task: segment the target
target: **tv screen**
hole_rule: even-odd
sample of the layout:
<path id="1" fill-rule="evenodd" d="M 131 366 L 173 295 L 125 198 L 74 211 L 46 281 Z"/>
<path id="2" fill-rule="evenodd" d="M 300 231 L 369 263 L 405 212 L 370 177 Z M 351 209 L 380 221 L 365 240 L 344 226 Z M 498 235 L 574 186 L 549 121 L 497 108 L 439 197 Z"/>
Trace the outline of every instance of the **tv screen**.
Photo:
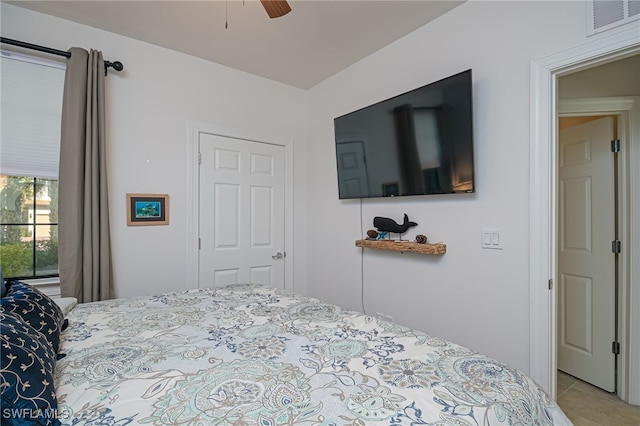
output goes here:
<path id="1" fill-rule="evenodd" d="M 473 109 L 472 102 L 472 71 L 468 70 L 339 117 L 334 119 L 339 199 L 387 197 L 418 195 L 466 193 L 475 192 L 474 177 Z"/>

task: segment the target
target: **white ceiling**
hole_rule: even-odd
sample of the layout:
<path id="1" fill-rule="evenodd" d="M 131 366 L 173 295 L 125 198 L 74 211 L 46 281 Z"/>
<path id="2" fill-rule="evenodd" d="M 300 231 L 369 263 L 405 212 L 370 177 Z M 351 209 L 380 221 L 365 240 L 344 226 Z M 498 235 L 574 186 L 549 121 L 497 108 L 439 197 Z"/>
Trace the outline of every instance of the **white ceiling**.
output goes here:
<path id="1" fill-rule="evenodd" d="M 292 11 L 284 17 L 269 19 L 261 4 L 254 0 L 204 1 L 61 1 L 48 0 L 44 1 L 8 1 L 8 3 L 126 36 L 185 53 L 293 86 L 307 89 L 418 28 L 459 5 L 464 1 L 444 0 L 395 0 L 391 1 L 367 0 L 330 1 L 326 0 L 289 0 Z M 118 57 L 105 58 L 114 62 Z M 41 44 L 32 40 L 23 41 Z M 84 46 L 99 49 L 99 46 Z"/>

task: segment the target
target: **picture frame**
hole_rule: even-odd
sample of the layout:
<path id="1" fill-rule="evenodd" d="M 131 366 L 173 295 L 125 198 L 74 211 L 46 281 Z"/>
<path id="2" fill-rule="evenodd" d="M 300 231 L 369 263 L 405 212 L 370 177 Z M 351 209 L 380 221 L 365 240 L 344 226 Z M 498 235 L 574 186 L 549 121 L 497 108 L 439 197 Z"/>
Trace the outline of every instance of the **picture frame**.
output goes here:
<path id="1" fill-rule="evenodd" d="M 127 226 L 169 225 L 169 194 L 139 194 L 127 193 Z"/>

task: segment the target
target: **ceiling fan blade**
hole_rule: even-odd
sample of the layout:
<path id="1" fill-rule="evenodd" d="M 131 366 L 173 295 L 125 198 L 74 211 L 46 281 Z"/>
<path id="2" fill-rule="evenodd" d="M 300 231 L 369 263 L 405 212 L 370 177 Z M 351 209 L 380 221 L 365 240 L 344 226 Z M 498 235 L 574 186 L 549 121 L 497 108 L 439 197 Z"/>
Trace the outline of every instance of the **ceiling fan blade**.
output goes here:
<path id="1" fill-rule="evenodd" d="M 275 18 L 280 17 L 285 15 L 291 11 L 291 7 L 289 5 L 286 0 L 260 0 L 267 13 L 270 18 Z"/>

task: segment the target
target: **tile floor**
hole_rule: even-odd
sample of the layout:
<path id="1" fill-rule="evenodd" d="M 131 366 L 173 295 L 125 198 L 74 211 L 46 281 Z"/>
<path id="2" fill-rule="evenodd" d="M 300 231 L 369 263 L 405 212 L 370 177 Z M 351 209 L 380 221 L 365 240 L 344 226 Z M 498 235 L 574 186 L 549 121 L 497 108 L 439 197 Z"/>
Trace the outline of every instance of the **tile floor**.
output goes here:
<path id="1" fill-rule="evenodd" d="M 558 403 L 565 413 L 576 426 L 640 426 L 640 406 L 634 406 L 626 404 L 615 395 L 602 390 L 565 373 L 558 370 Z"/>

